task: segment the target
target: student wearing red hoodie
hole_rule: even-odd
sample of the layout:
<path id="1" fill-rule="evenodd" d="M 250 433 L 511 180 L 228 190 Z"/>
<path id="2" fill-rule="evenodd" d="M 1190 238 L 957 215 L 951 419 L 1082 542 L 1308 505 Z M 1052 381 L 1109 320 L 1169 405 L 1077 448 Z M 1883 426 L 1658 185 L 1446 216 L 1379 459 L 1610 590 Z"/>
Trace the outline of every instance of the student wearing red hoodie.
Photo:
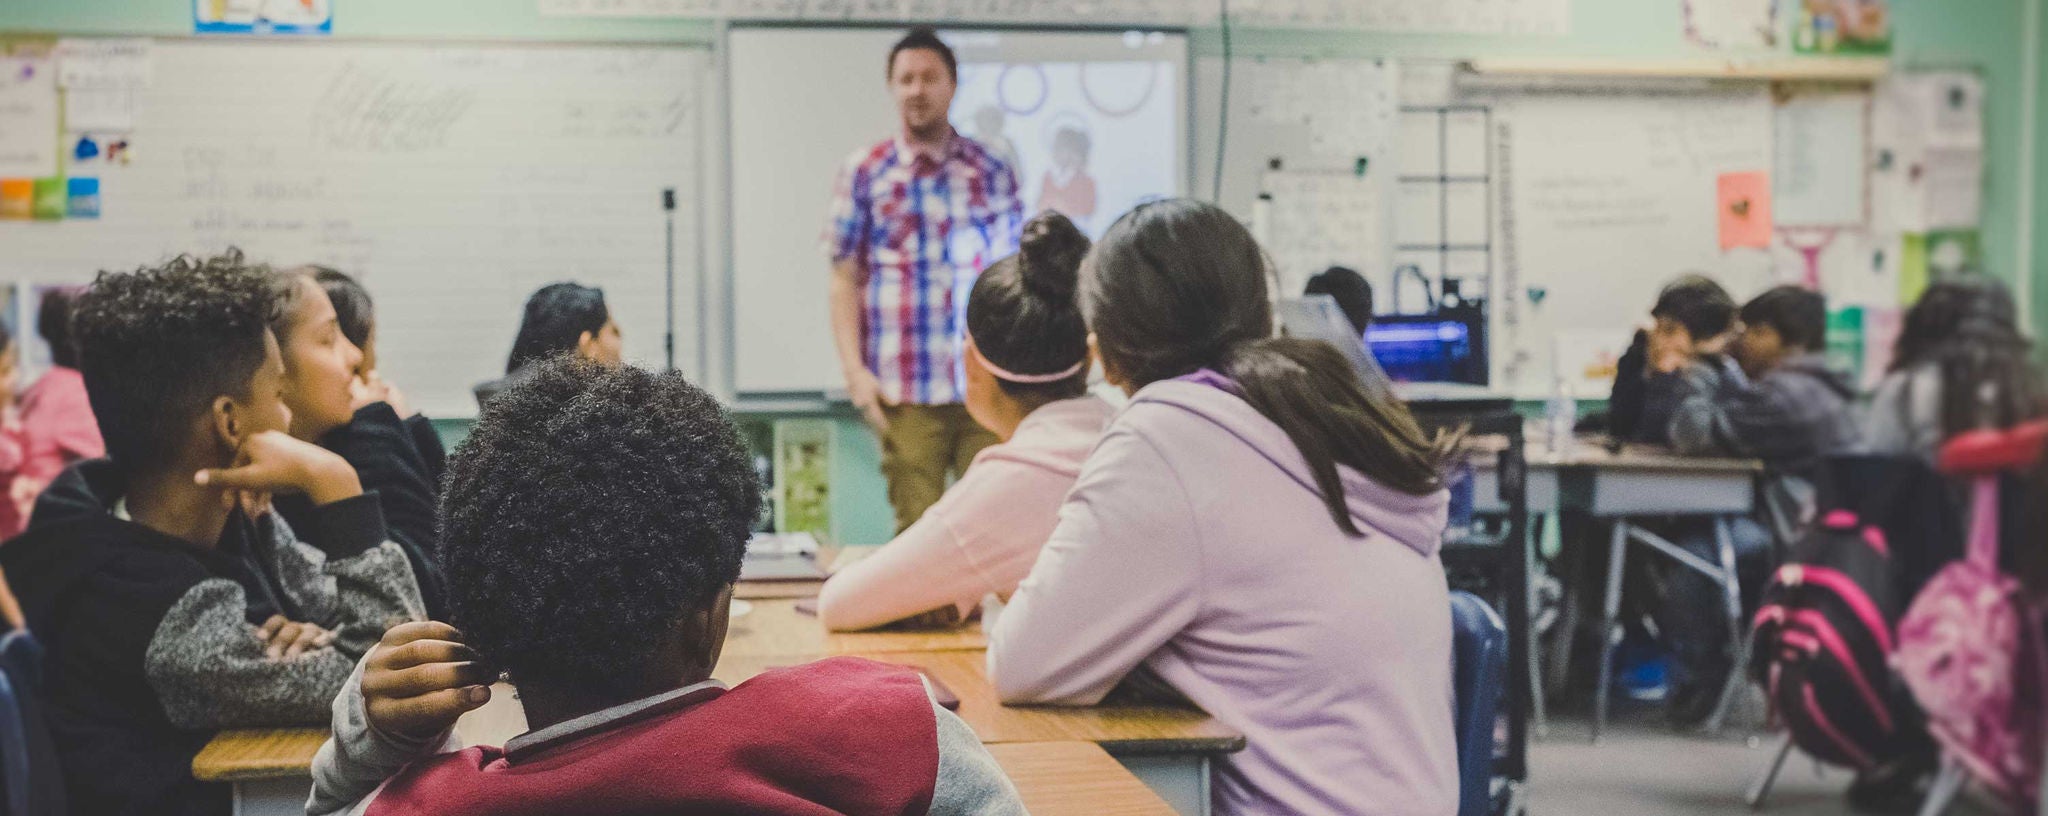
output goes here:
<path id="1" fill-rule="evenodd" d="M 770 672 L 730 688 L 709 678 L 723 648 L 732 589 L 759 505 L 759 487 L 737 430 L 714 399 L 678 376 L 557 358 L 542 362 L 484 406 L 479 422 L 450 465 L 442 507 L 442 547 L 454 624 L 401 627 L 390 632 L 334 701 L 334 736 L 316 756 L 310 814 L 778 813 L 1022 814 L 1015 791 L 966 724 L 936 705 L 916 672 L 846 657 Z M 486 702 L 496 668 L 507 670 L 532 729 L 503 746 L 455 750 L 448 735 L 457 716 Z"/>

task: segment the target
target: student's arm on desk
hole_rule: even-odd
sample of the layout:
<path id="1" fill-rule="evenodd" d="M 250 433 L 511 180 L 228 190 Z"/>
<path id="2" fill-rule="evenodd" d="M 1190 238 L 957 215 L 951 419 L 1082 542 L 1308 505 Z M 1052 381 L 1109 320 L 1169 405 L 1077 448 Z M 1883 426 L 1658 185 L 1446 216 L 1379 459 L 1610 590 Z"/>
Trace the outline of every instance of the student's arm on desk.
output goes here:
<path id="1" fill-rule="evenodd" d="M 831 631 L 854 631 L 878 627 L 952 605 L 964 619 L 986 594 L 1011 594 L 1029 560 L 1020 561 L 1020 530 L 1035 530 L 1038 540 L 1029 543 L 1030 555 L 1041 549 L 1049 515 L 1041 516 L 1068 486 L 1043 471 L 1011 461 L 984 458 L 965 474 L 916 523 L 879 550 L 835 573 L 822 587 L 818 603 L 819 620 Z"/>
<path id="2" fill-rule="evenodd" d="M 878 627 L 950 605 L 956 606 L 963 618 L 990 588 L 962 548 L 962 542 L 937 504 L 918 521 L 876 552 L 834 573 L 821 587 L 817 605 L 819 621 L 830 631 L 858 631 Z M 974 478 L 977 474 L 970 472 L 965 478 Z"/>
<path id="3" fill-rule="evenodd" d="M 1199 531 L 1190 499 L 1177 474 L 1150 440 L 1128 429 L 1111 430 L 1093 454 L 1061 512 L 1061 521 L 1031 572 L 999 617 L 990 635 L 988 676 L 1005 703 L 1093 705 L 1193 619 L 1199 607 L 1200 563 Z"/>

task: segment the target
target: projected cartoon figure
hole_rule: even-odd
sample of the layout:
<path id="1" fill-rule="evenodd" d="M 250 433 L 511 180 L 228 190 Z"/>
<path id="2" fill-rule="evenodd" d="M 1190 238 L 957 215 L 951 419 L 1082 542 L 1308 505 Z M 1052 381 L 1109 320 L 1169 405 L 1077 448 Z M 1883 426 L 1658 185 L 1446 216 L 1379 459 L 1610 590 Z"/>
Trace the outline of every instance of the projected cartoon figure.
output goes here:
<path id="1" fill-rule="evenodd" d="M 1089 221 L 1097 209 L 1097 190 L 1095 180 L 1087 168 L 1091 146 L 1091 139 L 1083 124 L 1078 121 L 1059 124 L 1053 132 L 1050 148 L 1052 165 L 1042 177 L 1039 200 L 1035 209 L 1056 211 L 1066 216 L 1084 231 L 1089 230 Z"/>
<path id="2" fill-rule="evenodd" d="M 973 114 L 974 128 L 973 137 L 1012 170 L 1013 176 L 1022 177 L 1025 171 L 1015 146 L 1004 133 L 1006 114 L 1002 109 L 994 105 L 983 105 Z"/>

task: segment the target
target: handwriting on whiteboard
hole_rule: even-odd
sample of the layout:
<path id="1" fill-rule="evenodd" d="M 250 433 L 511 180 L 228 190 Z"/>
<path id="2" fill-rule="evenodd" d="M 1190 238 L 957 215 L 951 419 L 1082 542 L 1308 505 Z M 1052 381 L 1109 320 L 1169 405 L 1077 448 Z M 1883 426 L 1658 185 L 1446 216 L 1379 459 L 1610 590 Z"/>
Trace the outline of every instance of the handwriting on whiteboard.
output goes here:
<path id="1" fill-rule="evenodd" d="M 449 130 L 475 102 L 475 90 L 375 72 L 351 62 L 343 66 L 327 86 L 314 109 L 314 132 L 323 144 L 332 148 L 378 152 L 409 152 L 447 147 Z"/>

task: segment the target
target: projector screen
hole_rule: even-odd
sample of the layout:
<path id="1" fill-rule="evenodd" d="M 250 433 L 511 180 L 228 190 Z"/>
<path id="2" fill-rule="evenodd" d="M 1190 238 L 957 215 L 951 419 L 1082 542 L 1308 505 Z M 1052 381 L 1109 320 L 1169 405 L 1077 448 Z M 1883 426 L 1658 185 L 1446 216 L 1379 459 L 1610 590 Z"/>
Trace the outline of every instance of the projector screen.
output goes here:
<path id="1" fill-rule="evenodd" d="M 829 267 L 820 245 L 834 180 L 848 155 L 896 135 L 901 128 L 885 80 L 886 59 L 901 29 L 741 27 L 729 31 L 726 70 L 729 114 L 734 389 L 741 395 L 837 393 L 843 385 L 832 343 L 827 302 Z M 1065 213 L 1094 237 L 1137 202 L 1182 194 L 1187 182 L 1187 45 L 1183 33 L 1154 31 L 1055 32 L 965 29 L 940 31 L 959 59 L 959 81 L 950 116 L 959 133 L 982 142 L 1015 170 L 1027 215 L 1048 208 Z"/>

